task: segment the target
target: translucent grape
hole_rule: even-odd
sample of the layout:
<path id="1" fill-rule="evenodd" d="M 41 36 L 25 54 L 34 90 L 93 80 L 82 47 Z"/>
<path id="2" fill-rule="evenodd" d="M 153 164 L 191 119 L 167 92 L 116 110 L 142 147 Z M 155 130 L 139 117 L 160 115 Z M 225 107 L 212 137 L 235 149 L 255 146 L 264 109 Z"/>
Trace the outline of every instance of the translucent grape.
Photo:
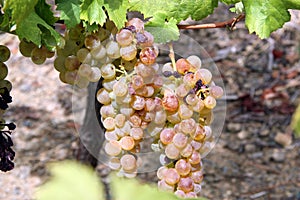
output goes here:
<path id="1" fill-rule="evenodd" d="M 181 133 L 176 133 L 173 138 L 173 143 L 177 148 L 181 149 L 185 147 L 187 143 L 188 138 L 186 137 L 187 136 Z"/>
<path id="2" fill-rule="evenodd" d="M 216 99 L 215 98 L 211 96 L 207 96 L 204 100 L 203 102 L 205 106 L 206 107 L 210 109 L 213 109 L 216 105 Z"/>
<path id="3" fill-rule="evenodd" d="M 87 77 L 89 81 L 94 82 L 96 82 L 100 80 L 102 74 L 100 69 L 97 67 L 91 67 L 91 74 Z"/>
<path id="4" fill-rule="evenodd" d="M 189 159 L 189 163 L 193 164 L 191 165 L 199 164 L 201 161 L 201 156 L 199 152 L 195 151 L 193 151 L 193 152 Z"/>
<path id="5" fill-rule="evenodd" d="M 197 112 L 198 113 L 202 111 L 205 106 L 202 100 L 200 99 L 199 99 L 196 104 L 196 105 L 193 106 L 193 111 Z"/>
<path id="6" fill-rule="evenodd" d="M 126 23 L 126 27 L 130 26 L 134 26 L 137 32 L 143 31 L 144 29 L 144 23 L 141 19 L 137 18 L 133 18 L 131 19 Z"/>
<path id="7" fill-rule="evenodd" d="M 187 193 L 193 190 L 194 186 L 194 184 L 193 180 L 189 177 L 183 178 L 185 177 L 181 178 L 180 179 L 178 183 L 178 189 L 179 189 L 185 192 L 186 193 Z"/>
<path id="8" fill-rule="evenodd" d="M 164 94 L 164 96 L 162 100 L 162 104 L 165 110 L 171 112 L 173 112 L 177 110 L 179 106 L 179 102 L 175 94 L 174 93 L 167 90 L 166 90 Z"/>
<path id="9" fill-rule="evenodd" d="M 183 77 L 183 83 L 190 88 L 193 88 L 196 83 L 195 79 L 194 78 L 194 74 L 192 73 L 186 73 Z"/>
<path id="10" fill-rule="evenodd" d="M 147 98 L 145 102 L 145 110 L 149 112 L 153 111 L 155 109 L 156 105 L 153 99 L 151 98 Z"/>
<path id="11" fill-rule="evenodd" d="M 120 113 L 125 115 L 127 117 L 131 116 L 134 112 L 134 110 L 130 107 L 126 106 L 122 106 L 120 109 Z"/>
<path id="12" fill-rule="evenodd" d="M 180 84 L 175 90 L 175 92 L 177 96 L 182 98 L 186 96 L 188 94 L 189 90 L 189 88 L 184 84 Z"/>
<path id="13" fill-rule="evenodd" d="M 87 36 L 86 37 L 84 41 L 85 47 L 91 50 L 92 49 L 99 47 L 101 43 L 99 38 L 95 35 L 92 34 Z"/>
<path id="14" fill-rule="evenodd" d="M 184 159 L 181 159 L 177 161 L 175 165 L 175 168 L 179 175 L 181 176 L 185 176 L 189 174 L 191 170 L 191 164 L 189 163 Z"/>
<path id="15" fill-rule="evenodd" d="M 190 55 L 192 56 L 187 57 L 187 61 L 197 69 L 200 69 L 202 64 L 201 60 L 198 56 L 194 55 Z"/>
<path id="16" fill-rule="evenodd" d="M 115 59 L 120 57 L 120 48 L 117 42 L 111 41 L 110 41 L 106 44 L 105 48 L 106 46 L 106 52 L 109 57 Z"/>
<path id="17" fill-rule="evenodd" d="M 115 122 L 114 118 L 110 117 L 108 117 L 104 119 L 103 123 L 102 123 L 105 129 L 108 130 L 113 130 L 115 127 Z"/>
<path id="18" fill-rule="evenodd" d="M 0 63 L 2 62 L 6 62 L 10 57 L 10 52 L 9 48 L 3 45 L 0 45 Z"/>
<path id="19" fill-rule="evenodd" d="M 180 123 L 181 129 L 181 131 L 186 134 L 191 134 L 195 132 L 196 128 L 196 123 L 194 119 L 190 118 L 188 119 L 182 120 L 181 125 Z"/>
<path id="20" fill-rule="evenodd" d="M 89 81 L 86 77 L 78 76 L 77 75 L 75 82 L 76 85 L 80 88 L 87 88 L 88 84 L 89 86 Z"/>
<path id="21" fill-rule="evenodd" d="M 176 190 L 174 193 L 175 195 L 181 198 L 186 198 L 186 195 L 184 191 L 180 190 Z"/>
<path id="22" fill-rule="evenodd" d="M 0 80 L 4 80 L 8 74 L 8 70 L 7 65 L 1 62 L 0 63 Z"/>
<path id="23" fill-rule="evenodd" d="M 106 105 L 103 105 L 100 109 L 100 113 L 103 118 L 111 117 L 115 117 L 116 116 L 116 112 L 112 105 L 110 104 Z"/>
<path id="24" fill-rule="evenodd" d="M 83 63 L 83 64 L 80 65 L 78 71 L 78 73 L 80 76 L 87 77 L 91 76 L 92 72 L 91 66 L 88 64 Z"/>
<path id="25" fill-rule="evenodd" d="M 106 131 L 105 134 L 105 139 L 108 140 L 113 140 L 117 141 L 119 138 L 115 130 L 111 131 Z"/>
<path id="26" fill-rule="evenodd" d="M 112 157 L 112 159 L 111 157 L 108 163 L 109 168 L 110 166 L 110 169 L 114 170 L 118 170 L 121 166 L 120 159 L 116 157 Z"/>
<path id="27" fill-rule="evenodd" d="M 171 128 L 164 128 L 160 134 L 160 141 L 164 144 L 166 145 L 171 143 L 173 140 L 174 134 L 175 136 L 175 131 Z"/>
<path id="28" fill-rule="evenodd" d="M 126 95 L 128 91 L 128 87 L 125 81 L 122 81 L 120 80 L 116 82 L 113 86 L 113 91 L 116 96 L 121 97 L 125 96 Z"/>
<path id="29" fill-rule="evenodd" d="M 135 157 L 133 155 L 127 154 L 125 155 L 123 155 L 120 160 L 121 165 L 123 169 L 123 170 L 127 171 L 131 171 L 135 169 L 136 169 L 137 166 L 135 165 L 137 164 L 136 161 Z"/>
<path id="30" fill-rule="evenodd" d="M 149 47 L 153 45 L 154 39 L 153 35 L 147 31 L 144 31 L 143 35 L 145 36 L 146 40 L 143 42 L 139 42 L 139 45 L 142 47 Z"/>
<path id="31" fill-rule="evenodd" d="M 102 66 L 101 65 L 101 69 L 102 77 L 105 79 L 112 79 L 114 78 L 116 74 L 115 67 L 113 64 L 106 64 Z"/>
<path id="32" fill-rule="evenodd" d="M 197 80 L 201 79 L 204 85 L 205 84 L 209 84 L 211 82 L 212 76 L 211 72 L 209 70 L 202 68 L 200 69 L 198 69 L 195 73 L 194 75 L 195 79 L 196 80 Z"/>
<path id="33" fill-rule="evenodd" d="M 202 182 L 203 178 L 203 174 L 202 170 L 197 170 L 199 171 L 195 171 L 191 173 L 191 177 L 194 182 L 198 184 Z"/>
<path id="34" fill-rule="evenodd" d="M 97 47 L 92 49 L 90 53 L 93 58 L 97 60 L 99 60 L 103 59 L 106 55 L 106 51 L 105 47 L 104 47 L 101 45 L 100 45 Z"/>
<path id="35" fill-rule="evenodd" d="M 166 174 L 168 170 L 169 169 L 165 166 L 161 166 L 157 171 L 157 173 L 156 173 L 158 178 L 161 179 L 165 179 Z"/>
<path id="36" fill-rule="evenodd" d="M 181 74 L 185 74 L 187 72 L 192 72 L 194 71 L 194 67 L 185 59 L 183 58 L 181 58 L 177 60 L 176 63 L 176 68 L 177 72 Z"/>
<path id="37" fill-rule="evenodd" d="M 90 63 L 92 58 L 89 50 L 85 48 L 82 48 L 78 50 L 76 54 L 77 57 L 80 62 L 85 63 Z"/>
<path id="38" fill-rule="evenodd" d="M 31 54 L 32 50 L 37 46 L 34 43 L 30 42 L 28 42 L 23 39 L 24 40 L 21 40 L 19 45 L 19 49 L 22 55 L 26 57 L 31 57 Z"/>
<path id="39" fill-rule="evenodd" d="M 116 40 L 120 45 L 120 46 L 124 47 L 122 46 L 126 46 L 130 45 L 133 40 L 133 36 L 132 32 L 126 29 L 122 29 L 119 33 L 116 34 Z"/>
<path id="40" fill-rule="evenodd" d="M 210 126 L 204 126 L 204 128 L 205 138 L 208 139 L 212 137 L 212 130 Z"/>
<path id="41" fill-rule="evenodd" d="M 172 192 L 174 191 L 174 185 L 169 185 L 168 182 L 167 184 L 165 180 L 161 180 L 159 181 L 158 182 L 158 189 L 159 189 L 163 191 L 167 191 Z"/>
<path id="42" fill-rule="evenodd" d="M 64 72 L 66 71 L 65 64 L 65 60 L 66 58 L 62 56 L 57 56 L 55 60 L 54 61 L 54 68 L 59 72 Z"/>
<path id="43" fill-rule="evenodd" d="M 186 198 L 197 198 L 197 194 L 194 192 L 190 192 L 186 193 Z"/>
<path id="44" fill-rule="evenodd" d="M 135 140 L 139 140 L 143 138 L 143 133 L 144 135 L 143 130 L 142 128 L 134 127 L 130 130 L 130 136 Z"/>
<path id="45" fill-rule="evenodd" d="M 75 82 L 77 78 L 77 70 L 73 71 L 66 71 L 65 73 L 65 77 L 64 77 L 66 82 L 69 84 L 73 85 Z"/>
<path id="46" fill-rule="evenodd" d="M 167 145 L 165 149 L 165 153 L 168 158 L 173 159 L 177 159 L 179 157 L 180 153 L 179 149 L 172 143 L 171 143 Z"/>
<path id="47" fill-rule="evenodd" d="M 192 145 L 188 143 L 184 148 L 180 150 L 180 155 L 186 158 L 191 156 L 192 152 L 193 154 L 193 149 Z"/>
<path id="48" fill-rule="evenodd" d="M 114 84 L 118 81 L 114 79 L 104 79 L 102 82 L 102 84 L 103 88 L 104 88 L 109 92 L 113 91 L 113 88 Z"/>
<path id="49" fill-rule="evenodd" d="M 193 110 L 192 110 L 185 104 L 181 104 L 179 108 L 179 115 L 181 118 L 182 119 L 187 119 L 191 118 L 193 114 Z"/>
<path id="50" fill-rule="evenodd" d="M 138 63 L 138 64 L 135 68 L 136 73 L 144 78 L 149 77 L 154 75 L 155 73 L 154 69 L 151 67 L 149 67 L 147 66 L 142 63 Z"/>
<path id="51" fill-rule="evenodd" d="M 121 146 L 118 141 L 112 140 L 111 140 L 106 143 L 104 148 L 106 153 L 111 156 L 116 156 L 120 154 L 122 150 Z"/>
<path id="52" fill-rule="evenodd" d="M 175 124 L 179 123 L 181 120 L 181 119 L 178 112 L 176 112 L 172 114 L 168 113 L 170 114 L 168 114 L 167 119 L 170 123 Z"/>
<path id="53" fill-rule="evenodd" d="M 116 126 L 120 128 L 124 126 L 126 118 L 127 117 L 123 114 L 117 114 L 115 117 L 115 122 Z"/>
<path id="54" fill-rule="evenodd" d="M 166 173 L 165 176 L 164 180 L 166 180 L 164 181 L 170 185 L 175 185 L 180 180 L 180 176 L 177 171 L 173 168 L 169 168 Z"/>
<path id="55" fill-rule="evenodd" d="M 131 103 L 132 108 L 136 110 L 142 110 L 145 106 L 146 103 L 144 98 L 140 96 L 136 95 L 134 95 Z"/>
<path id="56" fill-rule="evenodd" d="M 198 103 L 199 99 L 195 94 L 188 94 L 185 99 L 186 103 L 190 105 L 190 106 L 194 106 Z"/>
<path id="57" fill-rule="evenodd" d="M 129 46 L 125 46 L 120 48 L 120 55 L 122 58 L 123 59 L 127 61 L 129 61 L 135 59 L 135 58 L 137 54 L 137 49 L 135 45 L 131 45 Z"/>
<path id="58" fill-rule="evenodd" d="M 38 65 L 43 64 L 46 60 L 47 56 L 46 58 L 46 51 L 42 48 L 35 47 L 32 51 L 31 54 L 31 58 L 32 62 Z"/>
<path id="59" fill-rule="evenodd" d="M 67 57 L 66 57 L 65 61 L 64 65 L 65 63 L 65 68 L 70 71 L 72 71 L 79 68 L 80 64 L 80 62 L 76 56 L 72 55 Z"/>
<path id="60" fill-rule="evenodd" d="M 211 86 L 210 91 L 211 96 L 217 99 L 223 96 L 224 91 L 223 90 L 220 86 Z"/>
<path id="61" fill-rule="evenodd" d="M 157 55 L 156 54 L 156 53 L 152 47 L 147 47 L 142 49 L 139 56 L 142 63 L 144 63 L 146 65 L 150 65 L 155 63 Z"/>
<path id="62" fill-rule="evenodd" d="M 139 115 L 133 114 L 135 115 L 130 116 L 129 120 L 132 127 L 140 127 L 142 122 L 141 117 L 137 116 Z"/>
<path id="63" fill-rule="evenodd" d="M 126 150 L 130 150 L 134 148 L 135 143 L 133 137 L 129 136 L 125 136 L 120 139 L 120 144 L 122 148 L 122 149 Z"/>
<path id="64" fill-rule="evenodd" d="M 159 110 L 161 111 L 156 112 L 155 119 L 154 118 L 154 123 L 159 124 L 164 124 L 166 122 L 167 116 L 166 112 L 163 110 Z"/>

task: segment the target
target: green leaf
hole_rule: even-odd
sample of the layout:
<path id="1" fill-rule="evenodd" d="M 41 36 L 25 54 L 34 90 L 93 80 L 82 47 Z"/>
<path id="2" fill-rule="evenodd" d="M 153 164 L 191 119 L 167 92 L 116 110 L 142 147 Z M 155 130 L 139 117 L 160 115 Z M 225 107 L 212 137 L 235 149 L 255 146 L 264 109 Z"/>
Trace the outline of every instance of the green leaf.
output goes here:
<path id="1" fill-rule="evenodd" d="M 298 9 L 299 11 L 300 7 L 300 1 L 298 0 L 285 0 L 286 8 L 293 9 Z"/>
<path id="2" fill-rule="evenodd" d="M 235 4 L 239 2 L 241 2 L 241 0 L 222 0 L 220 1 L 228 5 L 231 4 Z"/>
<path id="3" fill-rule="evenodd" d="M 274 31 L 282 27 L 284 23 L 290 20 L 290 15 L 287 9 L 299 6 L 299 2 L 295 0 L 289 0 L 285 2 L 284 0 L 242 0 L 245 8 L 246 18 L 246 25 L 248 28 L 250 33 L 256 32 L 257 35 L 261 38 L 266 38 Z"/>
<path id="4" fill-rule="evenodd" d="M 99 180 L 93 170 L 83 165 L 70 161 L 66 161 L 62 163 L 53 164 L 50 169 L 52 175 L 52 179 L 44 185 L 40 187 L 36 194 L 37 200 L 104 200 L 103 189 L 99 183 Z"/>
<path id="5" fill-rule="evenodd" d="M 102 0 L 83 0 L 81 7 L 80 19 L 87 21 L 91 26 L 94 23 L 98 24 L 102 26 L 105 22 L 107 17 L 103 9 L 102 8 L 104 5 L 104 1 Z"/>
<path id="6" fill-rule="evenodd" d="M 44 21 L 50 25 L 53 25 L 57 20 L 58 19 L 53 16 L 53 13 L 50 8 L 51 8 L 50 5 L 45 2 L 45 0 L 38 0 L 38 2 L 35 7 L 35 11 Z"/>
<path id="7" fill-rule="evenodd" d="M 165 21 L 166 17 L 167 16 L 163 13 L 157 13 L 154 18 L 151 19 L 145 26 L 145 30 L 146 30 L 152 34 L 156 43 L 165 43 L 170 41 L 173 40 L 175 41 L 179 39 L 179 30 L 177 26 L 177 22 L 176 20 L 172 18 L 168 21 Z"/>
<path id="8" fill-rule="evenodd" d="M 5 3 L 4 7 L 4 11 L 11 9 L 12 11 L 12 19 L 17 23 L 21 23 L 26 16 L 28 16 L 30 12 L 34 11 L 34 8 L 38 0 L 6 0 Z"/>
<path id="9" fill-rule="evenodd" d="M 60 17 L 65 23 L 67 27 L 68 28 L 72 28 L 76 26 L 76 25 L 80 23 L 80 0 L 56 0 L 55 2 L 57 5 L 57 10 L 61 11 L 61 15 Z"/>
<path id="10" fill-rule="evenodd" d="M 299 104 L 293 116 L 292 122 L 291 125 L 295 132 L 296 137 L 300 137 L 300 106 Z"/>
<path id="11" fill-rule="evenodd" d="M 16 33 L 17 33 L 20 39 L 20 40 L 24 38 L 28 41 L 32 41 L 34 43 L 39 46 L 42 44 L 42 30 L 38 26 L 42 26 L 50 31 L 50 33 L 48 37 L 53 37 L 57 44 L 59 44 L 61 40 L 61 38 L 58 32 L 57 32 L 50 26 L 41 18 L 34 12 L 31 12 L 27 17 L 22 20 L 22 23 L 18 24 L 16 29 Z"/>
<path id="12" fill-rule="evenodd" d="M 167 15 L 168 17 L 172 17 L 178 21 L 179 22 L 186 19 L 190 17 L 194 20 L 200 20 L 206 17 L 214 11 L 214 8 L 218 6 L 218 0 L 177 0 L 175 5 L 170 10 L 170 15 L 168 12 Z"/>
<path id="13" fill-rule="evenodd" d="M 124 27 L 126 21 L 127 21 L 126 17 L 127 11 L 130 7 L 130 5 L 127 0 L 105 0 L 105 2 L 104 6 L 108 14 L 110 20 L 114 22 L 117 28 L 120 29 L 123 27 Z"/>

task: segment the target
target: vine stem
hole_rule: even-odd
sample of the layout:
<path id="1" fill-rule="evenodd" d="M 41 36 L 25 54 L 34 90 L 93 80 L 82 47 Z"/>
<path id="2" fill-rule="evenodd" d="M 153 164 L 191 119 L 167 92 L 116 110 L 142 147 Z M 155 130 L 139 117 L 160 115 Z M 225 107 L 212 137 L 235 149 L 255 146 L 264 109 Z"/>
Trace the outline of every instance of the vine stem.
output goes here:
<path id="1" fill-rule="evenodd" d="M 177 25 L 179 29 L 201 29 L 218 28 L 225 28 L 229 27 L 230 30 L 232 30 L 236 27 L 235 26 L 237 23 L 245 18 L 245 14 L 242 14 L 237 17 L 235 17 L 229 20 L 221 22 L 210 23 L 206 24 L 186 25 L 182 25 L 182 24 Z"/>

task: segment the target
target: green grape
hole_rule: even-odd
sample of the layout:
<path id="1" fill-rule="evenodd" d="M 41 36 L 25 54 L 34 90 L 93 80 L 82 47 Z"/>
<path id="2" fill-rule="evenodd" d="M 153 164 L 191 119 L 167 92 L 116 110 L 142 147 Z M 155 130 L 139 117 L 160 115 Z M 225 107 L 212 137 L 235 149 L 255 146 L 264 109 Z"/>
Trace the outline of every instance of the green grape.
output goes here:
<path id="1" fill-rule="evenodd" d="M 21 39 L 19 46 L 19 50 L 23 56 L 27 57 L 31 57 L 31 54 L 32 50 L 37 46 L 34 43 L 30 42 L 28 42 L 23 39 L 22 41 Z"/>
<path id="2" fill-rule="evenodd" d="M 54 68 L 59 72 L 65 72 L 67 70 L 65 66 L 65 61 L 66 57 L 62 56 L 58 56 L 54 61 Z"/>
<path id="3" fill-rule="evenodd" d="M 36 47 L 32 50 L 31 54 L 31 58 L 32 62 L 38 65 L 42 64 L 46 61 L 47 55 L 46 57 L 46 52 L 44 48 L 40 48 Z"/>
<path id="4" fill-rule="evenodd" d="M 12 88 L 12 85 L 10 81 L 6 80 L 0 80 L 0 88 L 8 88 L 6 89 L 10 92 Z"/>
<path id="5" fill-rule="evenodd" d="M 0 80 L 6 79 L 5 78 L 8 74 L 8 69 L 6 65 L 7 64 L 2 63 L 1 61 L 0 64 Z"/>
<path id="6" fill-rule="evenodd" d="M 72 71 L 79 68 L 80 64 L 80 63 L 76 56 L 72 55 L 68 56 L 65 60 L 65 67 L 67 70 Z"/>
<path id="7" fill-rule="evenodd" d="M 9 48 L 3 45 L 0 45 L 0 62 L 5 62 L 9 59 L 10 55 L 10 50 L 8 49 Z"/>

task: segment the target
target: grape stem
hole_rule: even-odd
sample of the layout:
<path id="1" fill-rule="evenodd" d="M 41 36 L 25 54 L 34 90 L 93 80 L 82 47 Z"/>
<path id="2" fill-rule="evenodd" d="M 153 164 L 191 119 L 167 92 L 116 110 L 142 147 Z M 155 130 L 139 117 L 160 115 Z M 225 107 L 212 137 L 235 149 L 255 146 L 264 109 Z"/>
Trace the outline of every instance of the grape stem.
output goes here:
<path id="1" fill-rule="evenodd" d="M 201 29 L 218 28 L 229 28 L 229 30 L 234 30 L 237 23 L 241 21 L 245 18 L 245 14 L 242 14 L 237 17 L 235 17 L 229 20 L 221 22 L 209 23 L 205 24 L 187 25 L 185 25 L 181 24 L 177 25 L 179 29 Z"/>
<path id="2" fill-rule="evenodd" d="M 169 47 L 170 51 L 169 56 L 171 60 L 174 72 L 175 71 L 177 71 L 176 67 L 175 56 L 173 47 L 172 43 L 169 43 Z"/>

